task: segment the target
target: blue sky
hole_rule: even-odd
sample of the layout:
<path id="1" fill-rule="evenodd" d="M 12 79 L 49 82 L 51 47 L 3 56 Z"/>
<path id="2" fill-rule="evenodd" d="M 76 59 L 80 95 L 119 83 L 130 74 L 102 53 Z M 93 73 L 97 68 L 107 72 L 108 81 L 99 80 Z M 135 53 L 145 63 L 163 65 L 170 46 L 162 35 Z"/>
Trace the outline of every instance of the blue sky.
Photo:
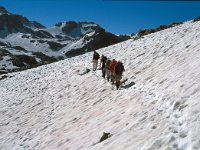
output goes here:
<path id="1" fill-rule="evenodd" d="M 128 34 L 137 32 L 140 29 L 145 29 L 154 28 L 164 24 L 169 24 L 173 22 L 186 21 L 191 20 L 199 16 L 200 16 L 200 1 L 163 1 L 129 1 L 131 0 L 123 1 L 95 0 L 0 0 L 0 5 L 3 6 L 10 12 L 22 15 L 26 17 L 31 20 L 35 20 L 48 27 L 54 26 L 56 23 L 64 21 L 91 21 L 97 23 L 108 31 L 117 34 Z"/>

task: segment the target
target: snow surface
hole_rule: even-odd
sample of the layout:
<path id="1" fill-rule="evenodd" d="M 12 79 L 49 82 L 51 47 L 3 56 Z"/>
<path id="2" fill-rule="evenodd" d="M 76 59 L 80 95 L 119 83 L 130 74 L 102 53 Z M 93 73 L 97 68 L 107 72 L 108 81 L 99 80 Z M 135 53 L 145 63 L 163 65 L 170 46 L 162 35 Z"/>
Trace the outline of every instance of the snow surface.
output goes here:
<path id="1" fill-rule="evenodd" d="M 64 36 L 62 29 L 59 27 L 55 26 L 47 29 L 45 29 L 43 30 L 48 32 L 55 37 L 57 35 L 61 35 L 62 36 L 63 35 Z M 66 36 L 66 35 L 65 34 L 65 36 Z M 70 37 L 69 36 L 69 38 L 70 38 Z"/>
<path id="2" fill-rule="evenodd" d="M 0 149 L 5 150 L 26 150 L 30 149 L 49 150 L 128 150 L 200 150 L 200 104 L 199 100 L 200 92 L 200 87 L 199 83 L 200 79 L 200 22 L 187 22 L 179 26 L 148 35 L 143 38 L 136 41 L 130 40 L 105 48 L 98 50 L 99 53 L 123 62 L 125 66 L 125 70 L 124 78 L 128 78 L 128 81 L 118 90 L 101 77 L 101 71 L 92 72 L 91 65 L 92 52 L 79 56 L 36 68 L 16 73 L 8 74 L 7 78 L 0 81 Z M 104 131 L 111 133 L 111 137 L 100 143 L 98 142 Z"/>
<path id="3" fill-rule="evenodd" d="M 9 15 L 13 15 L 11 13 L 7 12 L 0 12 L 0 15 L 5 15 L 5 14 Z"/>
<path id="4" fill-rule="evenodd" d="M 9 56 L 3 56 L 0 64 L 0 69 L 4 68 L 7 69 L 11 69 L 15 68 L 14 69 L 19 67 L 14 66 L 10 61 L 10 59 L 13 59 Z"/>
<path id="5" fill-rule="evenodd" d="M 10 34 L 4 39 L 0 39 L 0 41 L 4 42 L 8 42 L 13 46 L 20 46 L 26 49 L 27 51 L 32 52 L 41 52 L 49 56 L 56 56 L 54 57 L 62 56 L 64 57 L 65 56 L 62 51 L 54 51 L 50 49 L 48 44 L 46 43 L 40 43 L 35 39 L 23 38 L 21 37 L 25 34 L 21 33 L 12 33 L 14 34 Z M 58 42 L 54 39 L 42 39 L 44 42 L 45 40 L 48 41 Z M 67 41 L 63 43 L 68 43 L 68 42 L 70 43 L 71 41 Z M 31 40 L 32 40 L 36 41 L 32 43 Z"/>
<path id="6" fill-rule="evenodd" d="M 55 37 L 57 36 L 55 35 L 59 35 L 64 37 L 66 36 L 70 39 L 78 39 L 84 35 L 86 34 L 94 31 L 95 30 L 91 28 L 94 27 L 98 26 L 97 25 L 97 24 L 86 23 L 82 23 L 77 26 L 77 27 L 73 29 L 68 33 L 63 32 L 62 29 L 66 26 L 68 26 L 68 23 L 67 22 L 63 22 L 59 27 L 57 26 L 52 27 L 48 29 L 45 29 L 43 30 L 48 32 Z"/>

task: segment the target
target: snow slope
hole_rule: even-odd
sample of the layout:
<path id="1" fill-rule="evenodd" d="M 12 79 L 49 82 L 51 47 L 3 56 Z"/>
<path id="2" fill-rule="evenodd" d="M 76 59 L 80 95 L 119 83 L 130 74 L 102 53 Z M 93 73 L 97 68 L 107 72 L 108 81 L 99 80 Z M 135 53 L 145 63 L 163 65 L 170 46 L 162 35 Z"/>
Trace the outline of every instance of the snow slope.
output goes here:
<path id="1" fill-rule="evenodd" d="M 200 150 L 200 104 L 199 100 L 200 92 L 200 71 L 199 67 L 200 63 L 200 22 L 187 22 L 179 26 L 148 35 L 143 38 L 136 41 L 131 40 L 98 50 L 99 53 L 124 62 L 126 71 L 124 76 L 129 80 L 122 86 L 120 90 L 115 90 L 110 83 L 102 79 L 100 69 L 95 72 L 91 71 L 91 61 L 92 53 L 89 53 L 47 65 L 17 73 L 8 74 L 7 78 L 0 81 L 0 149 L 7 150 L 14 150 L 18 149 L 23 150 L 33 149 L 46 150 L 103 150 L 196 150 Z M 98 143 L 104 131 L 111 133 L 111 137 L 100 143 Z"/>

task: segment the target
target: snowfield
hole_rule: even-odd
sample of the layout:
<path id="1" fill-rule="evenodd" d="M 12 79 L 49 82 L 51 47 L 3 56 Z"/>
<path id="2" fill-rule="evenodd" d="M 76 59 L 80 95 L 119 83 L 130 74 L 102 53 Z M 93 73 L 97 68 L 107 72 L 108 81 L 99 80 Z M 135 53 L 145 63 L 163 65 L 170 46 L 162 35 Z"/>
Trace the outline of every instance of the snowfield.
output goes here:
<path id="1" fill-rule="evenodd" d="M 116 150 L 200 150 L 200 71 L 200 22 L 193 23 L 189 21 L 181 25 L 148 35 L 136 41 L 131 40 L 98 50 L 99 53 L 123 62 L 125 66 L 124 78 L 128 78 L 128 81 L 118 90 L 101 77 L 101 69 L 93 73 L 91 61 L 93 53 L 89 53 L 40 67 L 16 73 L 8 74 L 8 77 L 0 81 L 0 149 L 5 150 Z M 109 138 L 100 143 L 99 142 L 103 132 L 111 134 Z"/>

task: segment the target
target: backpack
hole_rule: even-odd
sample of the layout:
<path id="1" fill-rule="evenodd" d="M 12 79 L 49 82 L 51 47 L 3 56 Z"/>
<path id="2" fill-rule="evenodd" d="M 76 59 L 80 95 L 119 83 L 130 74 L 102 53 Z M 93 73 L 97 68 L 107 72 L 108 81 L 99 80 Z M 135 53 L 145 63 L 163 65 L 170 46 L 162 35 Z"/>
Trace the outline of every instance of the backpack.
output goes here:
<path id="1" fill-rule="evenodd" d="M 113 61 L 111 61 L 110 65 L 110 69 L 111 73 L 115 73 L 115 67 L 117 63 L 115 60 Z"/>
<path id="2" fill-rule="evenodd" d="M 93 60 L 94 59 L 98 60 L 99 58 L 99 54 L 96 52 L 94 52 L 93 56 Z"/>
<path id="3" fill-rule="evenodd" d="M 116 74 L 120 74 L 124 71 L 124 67 L 122 63 L 120 62 L 118 62 L 115 67 L 115 72 Z"/>
<path id="4" fill-rule="evenodd" d="M 103 56 L 102 60 L 101 58 L 102 66 L 104 69 L 105 67 L 105 66 L 107 58 L 106 56 Z"/>

